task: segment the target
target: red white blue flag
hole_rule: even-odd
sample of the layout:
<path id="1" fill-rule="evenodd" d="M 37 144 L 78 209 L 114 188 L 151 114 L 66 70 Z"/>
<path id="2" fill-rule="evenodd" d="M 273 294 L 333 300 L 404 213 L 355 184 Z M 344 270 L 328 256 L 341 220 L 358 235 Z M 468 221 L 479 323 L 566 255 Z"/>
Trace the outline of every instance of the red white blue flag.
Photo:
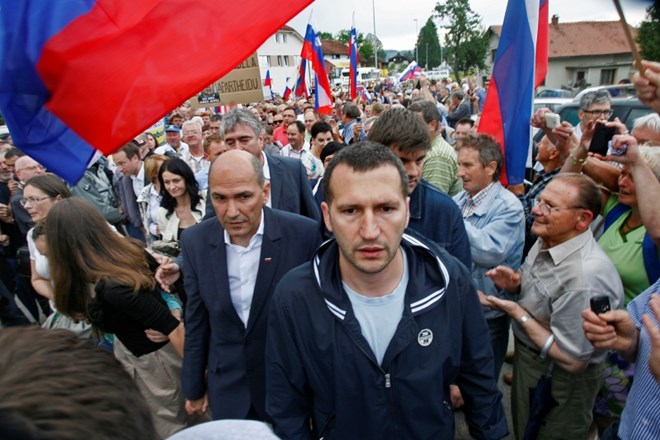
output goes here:
<path id="1" fill-rule="evenodd" d="M 72 184 L 79 180 L 96 149 L 109 155 L 186 100 L 226 74 L 247 58 L 271 35 L 313 1 L 291 0 L 281 3 L 266 3 L 255 0 L 236 2 L 194 0 L 0 0 L 0 108 L 17 147 Z M 247 22 L 251 31 L 245 31 Z M 175 41 L 177 50 L 171 50 Z"/>
<path id="2" fill-rule="evenodd" d="M 306 99 L 309 95 L 306 78 L 307 72 L 306 67 L 308 62 L 304 59 L 302 59 L 299 67 L 298 76 L 295 88 L 293 92 L 296 97 L 303 97 L 303 95 Z"/>
<path id="3" fill-rule="evenodd" d="M 504 158 L 504 165 L 501 179 L 503 184 L 522 184 L 524 179 L 526 162 L 531 142 L 531 130 L 530 121 L 533 109 L 534 89 L 542 83 L 547 73 L 548 65 L 548 0 L 509 0 L 503 24 L 490 83 L 478 131 L 491 135 L 499 142 Z"/>
<path id="4" fill-rule="evenodd" d="M 322 114 L 330 115 L 332 112 L 333 99 L 329 80 L 325 69 L 323 53 L 320 39 L 310 24 L 308 24 L 301 54 L 302 58 L 310 62 L 311 68 L 315 75 L 315 107 L 316 111 Z"/>
<path id="5" fill-rule="evenodd" d="M 351 101 L 357 99 L 357 81 L 358 71 L 359 57 L 357 43 L 357 33 L 355 27 L 353 26 L 350 31 L 349 54 L 350 63 L 349 72 L 350 94 Z"/>
<path id="6" fill-rule="evenodd" d="M 414 61 L 409 64 L 409 65 L 402 73 L 399 78 L 399 82 L 404 82 L 408 80 L 411 80 L 420 76 L 422 72 L 421 67 Z"/>
<path id="7" fill-rule="evenodd" d="M 264 87 L 268 87 L 270 99 L 272 100 L 273 99 L 272 88 L 272 80 L 270 76 L 270 71 L 268 68 L 264 82 Z"/>

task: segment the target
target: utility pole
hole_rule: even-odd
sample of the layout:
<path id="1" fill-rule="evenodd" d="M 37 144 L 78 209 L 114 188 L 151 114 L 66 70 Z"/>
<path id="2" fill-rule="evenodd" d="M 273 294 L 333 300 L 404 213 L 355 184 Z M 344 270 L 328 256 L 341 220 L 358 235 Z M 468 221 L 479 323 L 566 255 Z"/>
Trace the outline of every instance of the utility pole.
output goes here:
<path id="1" fill-rule="evenodd" d="M 426 44 L 426 57 L 425 70 L 428 70 L 428 41 Z"/>
<path id="2" fill-rule="evenodd" d="M 416 28 L 416 32 L 415 34 L 416 38 L 415 45 L 415 62 L 417 62 L 419 61 L 418 50 L 418 41 L 419 37 L 418 32 L 418 19 L 413 19 L 415 23 Z"/>
<path id="3" fill-rule="evenodd" d="M 374 36 L 374 40 L 373 45 L 377 45 L 376 23 L 375 4 L 375 0 L 372 0 L 373 23 Z M 375 68 L 380 71 L 378 65 L 378 48 L 376 47 L 374 48 L 375 64 Z M 380 77 L 380 72 L 379 74 L 379 79 Z"/>

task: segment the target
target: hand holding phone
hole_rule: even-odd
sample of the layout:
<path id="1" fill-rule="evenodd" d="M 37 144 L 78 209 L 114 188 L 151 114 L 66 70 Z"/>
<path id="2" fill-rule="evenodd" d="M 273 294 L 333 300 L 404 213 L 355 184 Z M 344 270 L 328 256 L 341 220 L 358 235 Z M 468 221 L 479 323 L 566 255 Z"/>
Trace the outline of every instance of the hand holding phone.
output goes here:
<path id="1" fill-rule="evenodd" d="M 598 154 L 602 156 L 606 156 L 608 149 L 608 145 L 616 133 L 616 127 L 607 127 L 605 124 L 597 123 L 594 129 L 594 133 L 588 151 L 594 153 Z"/>
<path id="2" fill-rule="evenodd" d="M 546 126 L 549 129 L 553 129 L 559 126 L 561 122 L 560 116 L 555 113 L 549 112 L 544 115 Z"/>
<path id="3" fill-rule="evenodd" d="M 599 314 L 607 312 L 611 310 L 609 298 L 607 295 L 601 295 L 590 298 L 590 305 L 591 309 L 595 314 Z"/>

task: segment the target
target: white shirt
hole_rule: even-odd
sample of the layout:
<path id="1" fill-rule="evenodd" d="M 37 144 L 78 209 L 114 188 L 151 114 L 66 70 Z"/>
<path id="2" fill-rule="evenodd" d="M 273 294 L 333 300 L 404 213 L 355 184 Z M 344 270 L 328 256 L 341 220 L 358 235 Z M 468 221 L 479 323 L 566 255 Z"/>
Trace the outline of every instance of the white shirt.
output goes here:
<path id="1" fill-rule="evenodd" d="M 264 221 L 264 214 L 262 209 L 260 225 L 257 231 L 250 241 L 247 247 L 240 246 L 232 243 L 228 232 L 224 230 L 224 237 L 226 248 L 228 278 L 232 303 L 240 319 L 247 328 L 251 304 L 254 292 L 261 254 L 261 248 L 263 239 Z"/>
<path id="2" fill-rule="evenodd" d="M 271 178 L 270 176 L 270 172 L 267 158 L 266 154 L 262 151 L 263 167 L 263 172 L 265 180 L 265 181 L 270 183 Z M 270 208 L 272 208 L 272 191 L 270 191 L 268 196 L 268 200 L 266 205 Z"/>
<path id="3" fill-rule="evenodd" d="M 172 146 L 171 146 L 167 143 L 160 146 L 155 149 L 154 152 L 156 154 L 160 154 L 164 155 L 168 151 L 172 152 L 180 157 L 186 150 L 187 152 L 189 148 L 188 146 L 185 142 L 181 142 L 180 145 L 178 153 Z"/>
<path id="4" fill-rule="evenodd" d="M 140 195 L 144 187 L 145 173 L 144 162 L 142 162 L 140 170 L 136 176 L 130 176 L 132 183 L 133 190 L 136 197 Z"/>
<path id="5" fill-rule="evenodd" d="M 309 154 L 309 150 L 310 148 L 309 144 L 305 142 L 302 147 L 300 151 L 294 150 L 292 146 L 289 144 L 282 148 L 280 152 L 281 156 L 293 158 L 301 160 L 305 155 Z"/>

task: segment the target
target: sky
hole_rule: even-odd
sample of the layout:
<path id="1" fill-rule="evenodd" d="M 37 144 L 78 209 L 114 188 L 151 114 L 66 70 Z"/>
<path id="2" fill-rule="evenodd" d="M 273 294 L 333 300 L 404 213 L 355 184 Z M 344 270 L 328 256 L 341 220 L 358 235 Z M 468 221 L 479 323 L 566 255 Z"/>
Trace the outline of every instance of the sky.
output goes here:
<path id="1" fill-rule="evenodd" d="M 323 31 L 335 34 L 338 30 L 351 28 L 353 12 L 355 15 L 355 28 L 364 34 L 373 33 L 374 25 L 372 4 L 375 8 L 376 34 L 386 50 L 406 50 L 414 48 L 417 36 L 415 18 L 419 29 L 427 22 L 438 0 L 409 0 L 405 2 L 390 0 L 316 0 L 292 20 L 288 24 L 304 36 L 306 26 L 311 17 L 312 24 L 317 32 Z M 560 22 L 618 20 L 618 16 L 612 0 L 549 0 L 549 15 L 558 14 Z M 491 25 L 502 25 L 507 2 L 503 0 L 470 0 L 471 9 L 481 16 L 484 29 Z M 647 2 L 638 0 L 621 0 L 626 20 L 632 25 L 636 25 L 644 19 Z"/>

